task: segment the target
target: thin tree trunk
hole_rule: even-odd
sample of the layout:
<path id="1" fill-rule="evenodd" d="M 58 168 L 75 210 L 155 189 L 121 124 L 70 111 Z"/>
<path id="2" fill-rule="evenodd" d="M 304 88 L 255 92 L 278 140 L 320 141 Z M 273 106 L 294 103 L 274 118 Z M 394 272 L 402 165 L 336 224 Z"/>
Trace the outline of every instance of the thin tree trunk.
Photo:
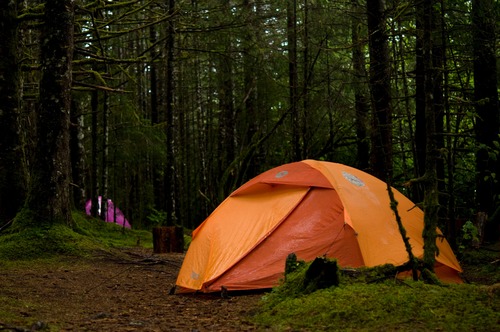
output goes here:
<path id="1" fill-rule="evenodd" d="M 432 24 L 433 12 L 431 0 L 424 0 L 422 3 L 423 20 L 422 31 L 422 57 L 425 77 L 424 81 L 425 101 L 425 118 L 426 148 L 425 171 L 423 178 L 424 190 L 424 227 L 423 231 L 424 249 L 423 261 L 425 267 L 431 271 L 434 271 L 435 258 L 437 253 L 436 237 L 437 235 L 436 231 L 439 217 L 439 197 L 437 171 L 437 162 L 438 152 L 436 138 L 436 117 L 434 105 L 434 83 L 435 78 L 432 60 Z"/>
<path id="2" fill-rule="evenodd" d="M 298 161 L 302 159 L 301 147 L 300 144 L 300 121 L 298 103 L 298 79 L 297 56 L 297 20 L 296 16 L 297 10 L 297 5 L 296 0 L 287 0 L 287 40 L 288 44 L 289 80 L 289 96 L 291 119 L 292 145 L 293 159 Z"/>
<path id="3" fill-rule="evenodd" d="M 303 53 L 302 65 L 303 69 L 302 78 L 303 79 L 301 96 L 302 100 L 302 108 L 300 113 L 301 132 L 300 136 L 302 141 L 300 148 L 301 153 L 300 158 L 305 159 L 309 157 L 309 140 L 310 134 L 308 126 L 309 90 L 310 81 L 313 75 L 313 69 L 310 62 L 309 55 L 310 51 L 309 28 L 310 21 L 309 17 L 310 5 L 308 1 L 304 0 L 302 5 L 303 11 L 303 37 L 302 42 L 303 48 L 302 55 Z"/>
<path id="4" fill-rule="evenodd" d="M 109 126 L 108 122 L 109 118 L 109 98 L 108 94 L 105 90 L 102 94 L 103 95 L 102 114 L 102 138 L 101 145 L 102 143 L 101 168 L 101 182 L 100 189 L 102 198 L 101 203 L 101 213 L 100 217 L 102 220 L 106 220 L 108 208 L 108 174 L 109 170 L 108 165 L 108 158 L 109 150 L 108 146 L 109 134 Z"/>
<path id="5" fill-rule="evenodd" d="M 160 123 L 159 104 L 159 97 L 158 92 L 159 88 L 158 73 L 158 62 L 159 54 L 156 46 L 152 46 L 150 54 L 152 61 L 150 65 L 150 86 L 151 92 L 150 96 L 151 112 L 151 125 L 155 126 Z M 158 160 L 153 159 L 151 162 L 152 168 L 152 180 L 154 199 L 154 203 L 155 209 L 164 211 L 166 202 L 164 184 L 163 177 L 164 179 L 164 164 Z M 158 41 L 157 34 L 157 26 L 150 26 L 150 45 L 156 45 Z"/>
<path id="6" fill-rule="evenodd" d="M 415 153 L 414 157 L 415 161 L 415 172 L 414 176 L 419 177 L 423 176 L 425 172 L 426 154 L 426 134 L 425 111 L 425 73 L 423 47 L 423 35 L 425 15 L 422 5 L 416 5 L 416 28 L 417 26 L 415 53 L 416 58 L 415 75 L 415 138 L 414 142 L 415 146 Z M 413 198 L 418 202 L 423 202 L 423 186 L 420 184 L 416 184 L 413 189 Z"/>
<path id="7" fill-rule="evenodd" d="M 174 91 L 175 87 L 174 82 L 174 45 L 175 37 L 174 20 L 173 16 L 175 11 L 175 0 L 169 0 L 168 12 L 170 19 L 168 23 L 166 45 L 167 62 L 166 67 L 166 122 L 166 152 L 165 179 L 166 205 L 166 226 L 174 225 L 175 218 L 174 214 L 175 210 L 174 183 L 175 183 L 174 138 Z"/>
<path id="8" fill-rule="evenodd" d="M 432 76 L 433 90 L 432 92 L 433 100 L 432 104 L 434 109 L 435 121 L 435 142 L 437 151 L 444 151 L 445 147 L 444 132 L 444 96 L 443 91 L 444 77 L 445 55 L 446 51 L 445 46 L 445 40 L 442 35 L 443 23 L 441 20 L 443 8 L 434 4 L 432 10 L 432 15 L 433 19 L 431 23 L 432 49 Z M 443 193 L 446 191 L 445 174 L 445 154 L 441 153 L 436 153 L 436 162 L 437 188 L 439 193 Z M 440 207 L 439 214 L 439 219 L 443 221 L 439 226 L 446 226 L 446 221 L 448 218 L 447 203 L 448 195 L 439 195 L 438 198 Z M 441 230 L 446 231 L 444 227 Z"/>
<path id="9" fill-rule="evenodd" d="M 97 135 L 98 127 L 98 97 L 99 95 L 97 90 L 93 90 L 91 94 L 91 147 L 92 145 L 91 154 L 91 174 L 90 178 L 91 186 L 91 192 L 90 196 L 92 201 L 91 204 L 91 215 L 94 217 L 98 217 L 98 208 L 99 210 L 98 201 L 99 192 L 98 181 L 98 133 Z"/>

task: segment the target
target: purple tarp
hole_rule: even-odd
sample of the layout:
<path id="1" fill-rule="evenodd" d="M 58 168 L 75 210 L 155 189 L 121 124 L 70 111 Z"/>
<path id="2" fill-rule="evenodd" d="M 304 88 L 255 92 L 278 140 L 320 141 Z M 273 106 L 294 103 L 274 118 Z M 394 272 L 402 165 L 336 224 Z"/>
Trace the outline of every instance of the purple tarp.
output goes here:
<path id="1" fill-rule="evenodd" d="M 111 199 L 107 199 L 107 212 L 105 220 L 106 222 L 115 223 L 115 210 L 116 212 L 116 224 L 123 226 L 127 228 L 131 228 L 131 227 L 128 221 L 125 217 L 123 213 L 119 208 L 115 207 Z M 88 200 L 85 207 L 87 215 L 91 215 L 92 200 Z M 98 214 L 100 214 L 102 197 L 100 195 L 98 198 Z"/>

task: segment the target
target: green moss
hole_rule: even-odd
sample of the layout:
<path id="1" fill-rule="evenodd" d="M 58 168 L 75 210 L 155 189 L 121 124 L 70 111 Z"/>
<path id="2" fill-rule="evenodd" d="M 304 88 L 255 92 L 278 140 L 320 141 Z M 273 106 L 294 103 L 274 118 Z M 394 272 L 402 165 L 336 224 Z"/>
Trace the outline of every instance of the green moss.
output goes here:
<path id="1" fill-rule="evenodd" d="M 254 321 L 262 327 L 272 330 L 305 330 L 318 331 L 331 330 L 354 331 L 403 331 L 407 330 L 420 331 L 434 330 L 455 331 L 489 331 L 497 329 L 500 318 L 500 296 L 492 287 L 478 286 L 465 284 L 461 285 L 437 286 L 408 280 L 404 282 L 391 280 L 380 283 L 348 282 L 339 286 L 317 291 L 307 295 L 298 293 L 296 286 L 301 278 L 299 274 L 293 274 L 293 278 L 287 278 L 287 282 L 263 297 L 261 311 L 254 317 Z"/>
<path id="2" fill-rule="evenodd" d="M 19 227 L 20 223 L 10 229 L 8 233 L 0 236 L 0 261 L 24 260 L 47 259 L 61 255 L 78 256 L 85 256 L 96 250 L 117 247 L 129 247 L 138 246 L 152 248 L 152 236 L 150 232 L 146 231 L 126 229 L 111 223 L 106 223 L 98 219 L 89 218 L 79 213 L 73 213 L 75 227 L 71 228 L 65 225 L 56 223 L 49 226 L 44 226 Z M 32 218 L 25 214 L 21 214 L 20 218 Z"/>
<path id="3" fill-rule="evenodd" d="M 74 213 L 73 218 L 75 222 L 74 230 L 78 233 L 93 239 L 93 240 L 110 247 L 130 247 L 139 246 L 147 248 L 152 248 L 152 234 L 150 231 L 129 229 L 112 223 L 107 222 L 78 213 Z"/>
<path id="4" fill-rule="evenodd" d="M 282 284 L 263 297 L 260 309 L 252 321 L 264 329 L 273 331 L 292 330 L 322 331 L 331 330 L 354 331 L 427 331 L 431 330 L 452 331 L 490 331 L 498 329 L 500 318 L 500 293 L 498 284 L 490 286 L 481 286 L 469 284 L 453 285 L 433 285 L 422 282 L 415 282 L 409 279 L 401 280 L 394 278 L 395 267 L 391 265 L 357 269 L 343 269 L 340 275 L 340 286 L 317 290 L 309 294 L 302 287 L 310 262 L 288 274 Z M 486 261 L 491 261 L 491 256 L 483 254 Z"/>
<path id="5" fill-rule="evenodd" d="M 0 237 L 0 259 L 15 260 L 23 259 L 28 260 L 42 258 L 47 258 L 56 255 L 64 254 L 65 255 L 77 255 L 81 254 L 81 247 L 91 247 L 93 243 L 83 236 L 73 231 L 69 228 L 65 226 L 56 224 L 48 228 L 29 228 L 25 230 Z"/>

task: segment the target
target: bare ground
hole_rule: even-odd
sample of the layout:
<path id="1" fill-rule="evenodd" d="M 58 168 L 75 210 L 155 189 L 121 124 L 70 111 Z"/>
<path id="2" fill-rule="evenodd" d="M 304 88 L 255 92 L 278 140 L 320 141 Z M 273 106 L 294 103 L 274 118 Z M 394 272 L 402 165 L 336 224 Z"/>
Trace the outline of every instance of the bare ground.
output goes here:
<path id="1" fill-rule="evenodd" d="M 91 259 L 76 258 L 62 262 L 36 265 L 31 268 L 9 268 L 0 272 L 0 330 L 15 331 L 42 329 L 53 331 L 226 331 L 252 331 L 258 329 L 248 320 L 255 310 L 262 294 L 251 294 L 232 296 L 227 299 L 221 298 L 220 294 L 206 295 L 201 294 L 179 295 L 169 295 L 170 291 L 173 286 L 183 258 L 182 254 L 171 254 L 153 255 L 150 249 L 128 249 L 115 254 L 99 253 Z M 10 314 L 5 316 L 5 309 Z M 30 326 L 22 326 L 29 322 Z"/>

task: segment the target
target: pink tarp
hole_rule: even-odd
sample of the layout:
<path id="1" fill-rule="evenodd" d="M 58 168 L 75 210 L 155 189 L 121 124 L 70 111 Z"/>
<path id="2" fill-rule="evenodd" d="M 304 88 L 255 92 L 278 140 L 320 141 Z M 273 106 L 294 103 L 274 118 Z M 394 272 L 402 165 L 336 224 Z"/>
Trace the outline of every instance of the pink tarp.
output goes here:
<path id="1" fill-rule="evenodd" d="M 127 228 L 131 228 L 131 226 L 121 210 L 119 208 L 115 207 L 113 202 L 109 198 L 107 201 L 107 213 L 105 217 L 105 222 L 115 223 L 119 225 Z M 86 204 L 86 214 L 91 215 L 92 200 L 88 200 Z M 100 214 L 102 197 L 100 195 L 98 198 L 98 214 Z M 116 221 L 115 218 L 115 210 L 116 212 Z"/>

